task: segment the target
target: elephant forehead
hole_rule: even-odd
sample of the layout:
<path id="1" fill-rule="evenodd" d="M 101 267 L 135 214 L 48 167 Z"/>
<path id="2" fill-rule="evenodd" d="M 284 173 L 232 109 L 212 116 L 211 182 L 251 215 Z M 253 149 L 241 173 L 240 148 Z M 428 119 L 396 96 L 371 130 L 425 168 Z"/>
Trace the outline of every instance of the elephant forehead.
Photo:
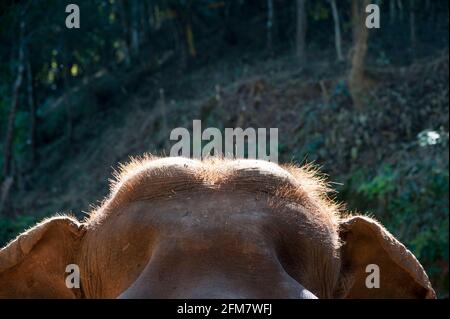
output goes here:
<path id="1" fill-rule="evenodd" d="M 124 168 L 113 185 L 110 198 L 112 206 L 142 200 L 150 200 L 156 198 L 166 197 L 176 192 L 198 192 L 204 190 L 230 188 L 236 190 L 259 191 L 267 193 L 273 192 L 275 188 L 281 186 L 296 188 L 298 184 L 295 178 L 287 171 L 275 164 L 268 162 L 255 160 L 217 161 L 212 160 L 203 162 L 184 158 L 163 158 L 145 161 Z"/>
<path id="2" fill-rule="evenodd" d="M 147 187 L 153 184 L 161 184 L 160 180 L 164 179 L 165 184 L 169 185 L 174 183 L 179 184 L 183 182 L 192 183 L 201 182 L 202 186 L 227 184 L 232 182 L 236 183 L 247 178 L 253 178 L 269 184 L 276 184 L 281 182 L 290 183 L 294 186 L 298 183 L 295 178 L 286 170 L 276 164 L 270 162 L 258 160 L 211 160 L 203 161 L 193 160 L 179 157 L 171 158 L 163 158 L 138 162 L 133 162 L 123 167 L 114 184 L 113 190 L 118 191 L 125 187 Z"/>
<path id="3" fill-rule="evenodd" d="M 119 172 L 115 175 L 116 179 L 112 184 L 110 195 L 99 209 L 91 214 L 91 221 L 120 207 L 134 202 L 176 198 L 186 196 L 190 193 L 226 192 L 231 194 L 243 192 L 248 193 L 260 193 L 281 201 L 293 202 L 307 208 L 316 214 L 324 215 L 329 223 L 335 214 L 336 208 L 330 201 L 325 200 L 326 189 L 323 182 L 306 169 L 291 166 L 284 167 L 266 161 L 256 160 L 235 160 L 213 159 L 201 161 L 178 157 L 174 158 L 151 158 L 135 160 L 121 167 Z"/>

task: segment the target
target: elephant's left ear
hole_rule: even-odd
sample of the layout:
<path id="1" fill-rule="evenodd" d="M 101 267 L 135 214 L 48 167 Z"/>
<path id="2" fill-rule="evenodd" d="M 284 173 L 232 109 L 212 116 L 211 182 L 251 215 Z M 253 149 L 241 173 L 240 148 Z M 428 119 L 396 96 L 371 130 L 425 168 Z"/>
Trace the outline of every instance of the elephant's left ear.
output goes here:
<path id="1" fill-rule="evenodd" d="M 338 296 L 347 298 L 437 298 L 427 275 L 422 266 L 413 254 L 380 224 L 373 219 L 363 216 L 354 216 L 342 221 L 340 225 L 340 236 L 342 241 L 341 254 L 342 261 L 340 283 Z"/>
<path id="2" fill-rule="evenodd" d="M 81 223 L 71 218 L 63 216 L 45 220 L 19 236 L 5 247 L 0 250 L 0 298 L 72 298 L 77 296 L 77 292 L 67 288 L 65 284 L 66 266 L 74 262 L 76 252 L 84 231 Z"/>

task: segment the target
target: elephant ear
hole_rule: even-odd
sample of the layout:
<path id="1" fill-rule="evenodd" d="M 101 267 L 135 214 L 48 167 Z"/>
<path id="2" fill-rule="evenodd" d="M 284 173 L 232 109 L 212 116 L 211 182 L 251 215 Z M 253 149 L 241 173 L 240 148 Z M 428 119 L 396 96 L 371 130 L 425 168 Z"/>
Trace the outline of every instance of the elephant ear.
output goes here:
<path id="1" fill-rule="evenodd" d="M 354 216 L 342 221 L 340 225 L 340 234 L 342 242 L 341 253 L 342 263 L 339 290 L 337 296 L 345 298 L 398 298 L 402 299 L 417 298 L 436 299 L 435 293 L 427 276 L 422 266 L 412 253 L 380 224 L 371 218 L 360 216 Z"/>
<path id="2" fill-rule="evenodd" d="M 45 220 L 29 230 L 21 234 L 0 251 L 0 298 L 73 298 L 80 295 L 79 289 L 69 289 L 64 282 L 69 274 L 65 272 L 67 265 L 74 263 L 75 255 L 84 231 L 82 225 L 74 219 L 60 216 Z"/>

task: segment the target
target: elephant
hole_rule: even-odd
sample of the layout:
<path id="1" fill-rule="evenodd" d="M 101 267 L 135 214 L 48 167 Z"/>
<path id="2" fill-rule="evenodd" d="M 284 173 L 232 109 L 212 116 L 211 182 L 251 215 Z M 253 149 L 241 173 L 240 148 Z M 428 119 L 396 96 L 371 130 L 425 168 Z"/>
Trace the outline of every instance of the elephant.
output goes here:
<path id="1" fill-rule="evenodd" d="M 0 251 L 0 298 L 75 298 L 188 299 L 195 298 L 218 299 L 364 299 L 368 298 L 435 299 L 436 295 L 424 269 L 414 255 L 374 218 L 349 212 L 331 198 L 329 183 L 310 165 L 283 165 L 256 159 L 212 159 L 196 160 L 179 157 L 161 157 L 143 156 L 120 166 L 111 185 L 110 194 L 81 221 L 71 216 L 61 215 L 46 219 L 19 235 Z M 79 285 L 68 285 L 67 265 L 75 265 L 79 271 Z"/>

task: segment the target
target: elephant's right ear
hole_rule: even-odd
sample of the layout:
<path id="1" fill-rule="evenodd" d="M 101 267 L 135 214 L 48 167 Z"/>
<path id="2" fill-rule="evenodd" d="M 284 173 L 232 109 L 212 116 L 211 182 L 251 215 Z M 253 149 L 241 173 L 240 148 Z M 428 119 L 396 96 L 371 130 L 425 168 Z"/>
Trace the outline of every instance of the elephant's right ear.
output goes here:
<path id="1" fill-rule="evenodd" d="M 426 273 L 422 266 L 412 253 L 379 223 L 373 219 L 363 216 L 353 216 L 340 222 L 340 236 L 343 243 L 341 250 L 342 266 L 338 296 L 352 299 L 371 298 L 401 298 L 437 298 Z"/>
<path id="2" fill-rule="evenodd" d="M 65 285 L 66 266 L 75 262 L 75 258 L 84 230 L 82 225 L 77 220 L 64 216 L 45 220 L 29 230 L 21 234 L 0 251 L 0 298 L 73 298 L 80 295 L 79 289 L 70 289 Z"/>

